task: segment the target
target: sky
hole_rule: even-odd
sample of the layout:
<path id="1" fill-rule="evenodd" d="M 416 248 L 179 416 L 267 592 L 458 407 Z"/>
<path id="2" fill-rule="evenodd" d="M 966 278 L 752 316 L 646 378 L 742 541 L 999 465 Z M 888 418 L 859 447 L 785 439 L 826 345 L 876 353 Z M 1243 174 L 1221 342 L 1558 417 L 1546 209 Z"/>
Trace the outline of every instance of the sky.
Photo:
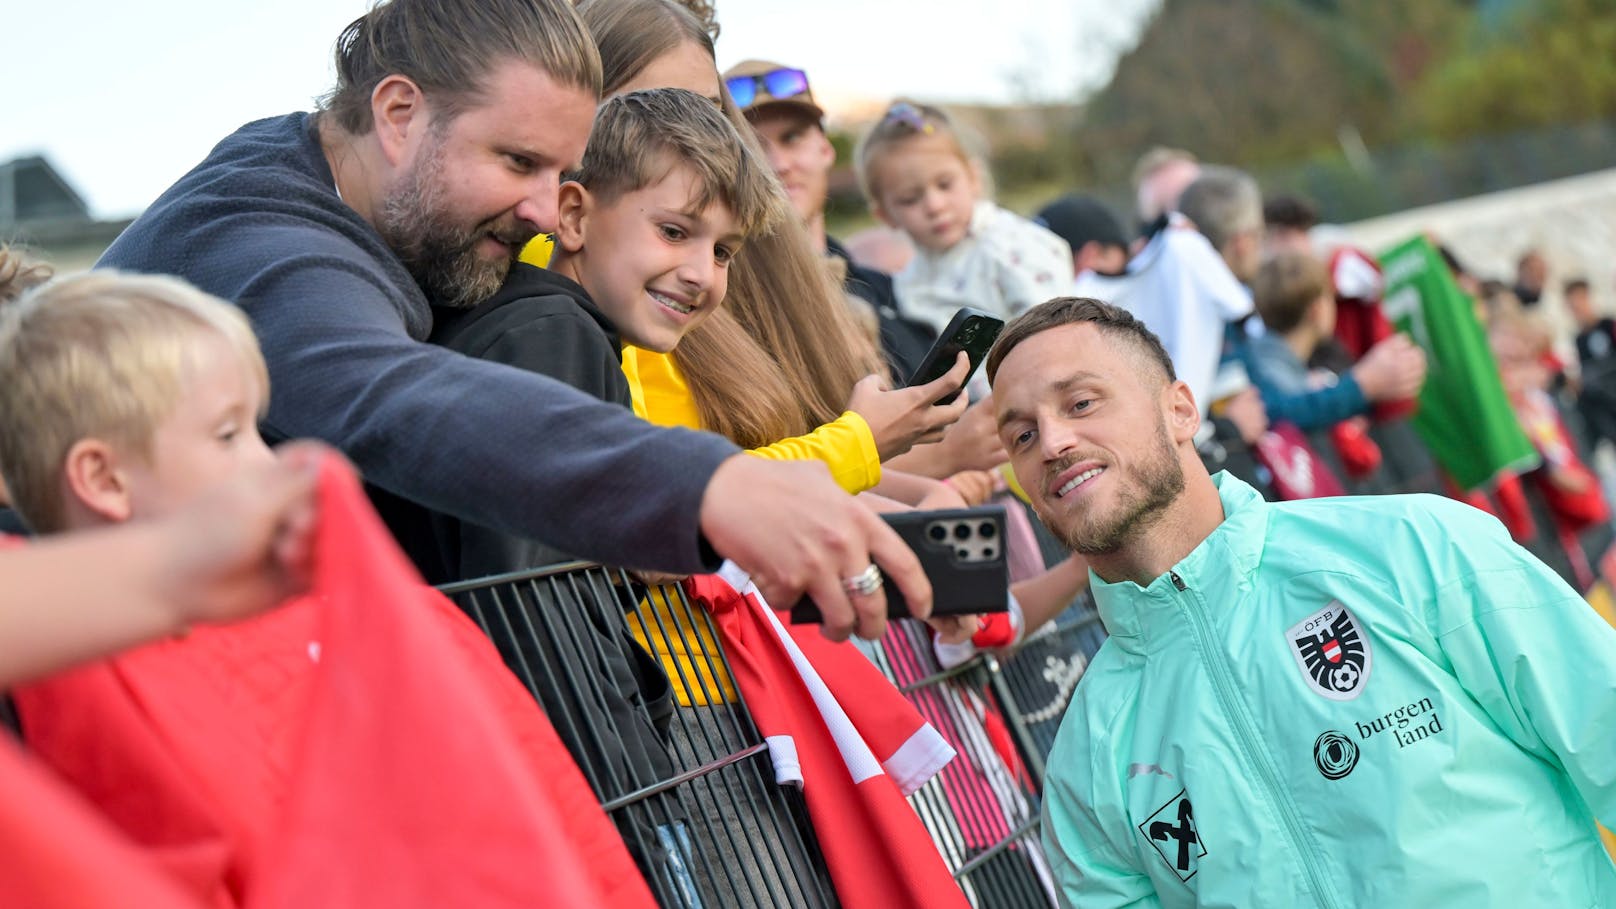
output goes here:
<path id="1" fill-rule="evenodd" d="M 0 141 L 0 162 L 24 154 L 44 154 L 88 202 L 95 216 L 109 218 L 133 216 L 206 154 L 217 141 L 250 120 L 310 108 L 333 81 L 331 47 L 342 28 L 369 7 L 369 0 L 153 0 L 116 5 L 101 0 L 47 0 L 10 25 L 0 76 L 9 89 Z M 834 116 L 837 103 L 902 95 L 942 102 L 1071 101 L 1103 83 L 1152 0 L 718 0 L 720 68 L 750 57 L 774 60 L 807 70 L 819 100 Z"/>

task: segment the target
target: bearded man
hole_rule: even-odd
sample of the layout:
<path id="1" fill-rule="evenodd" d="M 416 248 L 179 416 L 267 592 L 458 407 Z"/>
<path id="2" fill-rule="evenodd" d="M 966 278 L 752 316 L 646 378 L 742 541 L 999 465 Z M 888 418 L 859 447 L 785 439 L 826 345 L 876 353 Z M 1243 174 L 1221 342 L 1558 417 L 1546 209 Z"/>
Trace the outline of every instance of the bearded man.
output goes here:
<path id="1" fill-rule="evenodd" d="M 750 458 L 716 435 L 655 427 L 546 376 L 471 358 L 424 343 L 433 323 L 428 300 L 471 305 L 497 291 L 525 241 L 555 227 L 560 175 L 579 164 L 603 82 L 599 56 L 585 28 L 566 0 L 386 0 L 352 23 L 336 41 L 337 84 L 319 111 L 260 120 L 242 127 L 158 199 L 107 251 L 97 265 L 176 275 L 246 309 L 260 338 L 275 388 L 263 432 L 271 441 L 306 435 L 334 443 L 382 490 L 459 518 L 610 564 L 682 573 L 710 570 L 726 555 L 752 574 L 772 600 L 789 603 L 805 588 L 822 608 L 829 637 L 881 636 L 885 620 L 884 595 L 851 585 L 878 561 L 923 613 L 929 609 L 930 589 L 912 553 L 889 528 L 837 488 L 822 466 Z"/>
<path id="2" fill-rule="evenodd" d="M 1092 566 L 1092 589 L 1110 637 L 1086 670 L 1048 762 L 1043 831 L 1062 888 L 1073 906 L 1616 906 L 1616 869 L 1602 847 L 1594 821 L 1616 822 L 1616 633 L 1554 573 L 1513 543 L 1498 521 L 1463 504 L 1432 496 L 1339 498 L 1271 505 L 1229 474 L 1208 475 L 1192 446 L 1200 411 L 1157 338 L 1127 312 L 1092 299 L 1062 298 L 1035 307 L 1008 325 L 987 359 L 1002 442 L 1039 515 Z"/>

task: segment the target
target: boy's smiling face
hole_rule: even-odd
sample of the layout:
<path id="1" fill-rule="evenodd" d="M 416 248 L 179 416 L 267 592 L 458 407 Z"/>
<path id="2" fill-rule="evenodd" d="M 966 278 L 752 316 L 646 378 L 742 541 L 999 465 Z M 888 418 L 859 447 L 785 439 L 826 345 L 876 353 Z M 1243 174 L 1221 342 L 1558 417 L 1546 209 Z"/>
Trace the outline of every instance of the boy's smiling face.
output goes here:
<path id="1" fill-rule="evenodd" d="M 142 519 L 160 517 L 188 504 L 199 493 L 251 465 L 271 462 L 274 456 L 257 431 L 257 418 L 262 408 L 265 391 L 228 340 L 210 331 L 199 334 L 193 359 L 184 371 L 181 398 L 152 435 L 150 459 L 130 458 L 124 464 L 129 518 Z"/>
<path id="2" fill-rule="evenodd" d="M 691 169 L 681 164 L 673 166 L 661 180 L 609 200 L 599 199 L 574 182 L 564 185 L 558 242 L 561 258 L 554 266 L 583 286 L 626 343 L 651 351 L 670 352 L 685 333 L 716 309 L 726 295 L 729 266 L 744 239 L 729 208 L 717 200 L 697 212 L 692 203 L 700 188 Z"/>

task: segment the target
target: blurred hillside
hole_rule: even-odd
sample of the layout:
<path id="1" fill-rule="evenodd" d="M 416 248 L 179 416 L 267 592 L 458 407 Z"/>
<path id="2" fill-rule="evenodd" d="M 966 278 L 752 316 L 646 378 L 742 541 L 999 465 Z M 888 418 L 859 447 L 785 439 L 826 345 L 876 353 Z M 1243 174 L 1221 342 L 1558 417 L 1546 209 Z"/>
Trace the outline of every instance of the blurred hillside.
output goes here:
<path id="1" fill-rule="evenodd" d="M 1298 192 L 1316 199 L 1328 220 L 1345 221 L 1595 170 L 1616 162 L 1616 1 L 1600 0 L 1431 0 L 1396 4 L 1377 0 L 1164 0 L 1133 49 L 1121 54 L 1112 80 L 1083 104 L 1041 111 L 1041 130 L 1006 129 L 978 112 L 970 114 L 989 140 L 989 156 L 1003 201 L 1023 209 L 1068 188 L 1097 192 L 1125 215 L 1130 208 L 1129 174 L 1140 153 L 1157 144 L 1189 149 L 1204 160 L 1232 163 L 1255 171 L 1269 192 Z M 856 192 L 843 200 L 844 218 L 859 210 Z"/>

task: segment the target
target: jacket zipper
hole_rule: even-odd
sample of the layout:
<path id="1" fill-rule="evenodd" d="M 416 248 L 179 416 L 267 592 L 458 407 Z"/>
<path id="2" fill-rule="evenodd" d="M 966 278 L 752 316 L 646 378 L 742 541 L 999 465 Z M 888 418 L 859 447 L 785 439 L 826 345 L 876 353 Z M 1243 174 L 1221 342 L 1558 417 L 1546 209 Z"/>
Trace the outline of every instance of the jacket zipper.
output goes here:
<path id="1" fill-rule="evenodd" d="M 1248 763 L 1256 768 L 1273 801 L 1278 807 L 1282 822 L 1293 847 L 1302 858 L 1309 885 L 1320 905 L 1330 907 L 1338 906 L 1329 890 L 1324 887 L 1323 874 L 1316 851 L 1310 847 L 1295 803 L 1279 784 L 1278 771 L 1253 743 L 1252 723 L 1235 695 L 1234 684 L 1222 659 L 1213 656 L 1216 651 L 1210 620 L 1204 613 L 1198 592 L 1191 592 L 1176 571 L 1169 571 L 1170 580 L 1180 593 L 1189 593 L 1188 613 L 1217 696 L 1234 730 L 1236 739 Z"/>

